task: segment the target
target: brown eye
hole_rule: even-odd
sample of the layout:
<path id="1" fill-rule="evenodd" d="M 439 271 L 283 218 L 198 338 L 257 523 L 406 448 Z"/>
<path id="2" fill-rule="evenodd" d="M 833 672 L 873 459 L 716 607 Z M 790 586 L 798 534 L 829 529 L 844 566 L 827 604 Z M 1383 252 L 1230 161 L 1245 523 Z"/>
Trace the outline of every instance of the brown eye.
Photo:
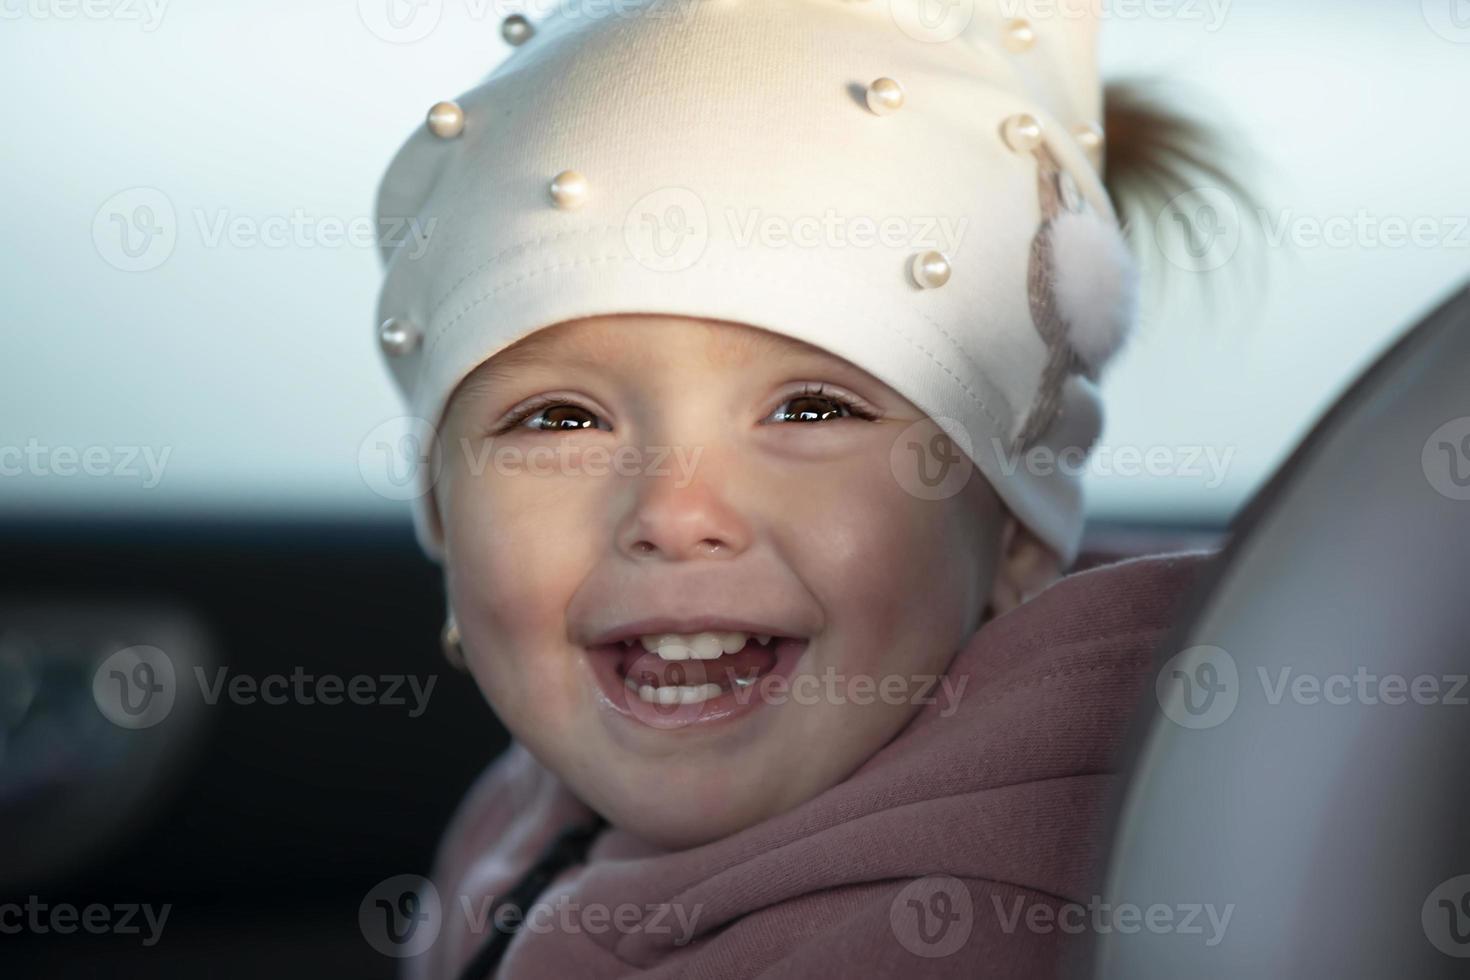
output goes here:
<path id="1" fill-rule="evenodd" d="M 776 416 L 782 421 L 809 422 L 823 421 L 833 418 L 846 417 L 852 413 L 848 406 L 831 397 L 823 396 L 802 395 L 796 398 L 790 399 L 777 411 Z"/>
<path id="2" fill-rule="evenodd" d="M 537 397 L 511 411 L 499 421 L 487 427 L 486 434 L 491 437 L 504 436 L 521 429 L 550 432 L 578 431 L 597 429 L 611 432 L 612 426 L 595 411 L 585 407 L 567 395 L 548 394 Z"/>
<path id="3" fill-rule="evenodd" d="M 823 386 L 812 386 L 786 399 L 768 418 L 766 422 L 796 422 L 805 423 L 820 422 L 853 417 L 866 420 L 877 420 L 877 414 L 855 401 L 834 392 L 826 392 Z"/>
<path id="4" fill-rule="evenodd" d="M 597 428 L 597 416 L 579 406 L 568 404 L 556 404 L 537 411 L 523 420 L 523 424 L 530 428 L 541 430 L 563 430 Z"/>

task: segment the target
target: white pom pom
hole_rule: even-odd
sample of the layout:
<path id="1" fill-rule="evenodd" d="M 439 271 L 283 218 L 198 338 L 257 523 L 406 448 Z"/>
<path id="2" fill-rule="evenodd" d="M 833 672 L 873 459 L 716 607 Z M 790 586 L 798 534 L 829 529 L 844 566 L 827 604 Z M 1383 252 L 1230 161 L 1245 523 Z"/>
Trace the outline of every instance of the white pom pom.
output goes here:
<path id="1" fill-rule="evenodd" d="M 1070 344 L 1092 373 L 1096 373 L 1122 346 L 1134 324 L 1137 310 L 1138 272 L 1134 258 L 1116 226 L 1090 211 L 1081 213 L 1063 212 L 1054 220 L 1051 230 L 1054 299 L 1059 315 L 1068 326 Z"/>

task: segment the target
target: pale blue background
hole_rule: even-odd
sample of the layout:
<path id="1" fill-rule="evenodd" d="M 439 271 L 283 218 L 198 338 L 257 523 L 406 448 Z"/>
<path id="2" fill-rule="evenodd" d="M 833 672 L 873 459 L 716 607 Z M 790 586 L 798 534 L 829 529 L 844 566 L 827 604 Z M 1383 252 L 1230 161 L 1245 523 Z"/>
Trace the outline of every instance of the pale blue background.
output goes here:
<path id="1" fill-rule="evenodd" d="M 5 191 L 0 240 L 3 349 L 0 364 L 0 444 L 147 446 L 171 452 L 159 487 L 117 477 L 0 477 L 0 513 L 59 509 L 150 511 L 233 508 L 406 516 L 406 504 L 373 492 L 359 469 L 359 448 L 375 426 L 399 412 L 371 335 L 378 266 L 372 249 L 354 245 L 210 245 L 193 215 L 367 219 L 381 168 L 430 103 L 473 86 L 507 50 L 497 33 L 500 14 L 525 5 L 478 0 L 443 0 L 438 26 L 416 43 L 389 43 L 367 28 L 356 1 L 165 2 L 159 22 L 149 24 L 146 5 L 105 0 L 114 17 L 61 19 L 52 0 L 0 0 L 0 123 Z M 1272 211 L 1318 220 L 1357 213 L 1448 221 L 1470 214 L 1470 132 L 1463 115 L 1470 84 L 1470 4 L 1463 0 L 1235 1 L 1212 31 L 1204 1 L 1153 4 L 1166 18 L 1127 17 L 1143 3 L 1116 0 L 1104 40 L 1109 72 L 1160 72 L 1222 108 L 1259 151 L 1254 186 Z M 1175 278 L 1170 302 L 1152 305 L 1140 337 L 1108 379 L 1109 445 L 1210 447 L 1233 456 L 1223 486 L 1188 477 L 1093 478 L 1095 515 L 1220 518 L 1232 512 L 1359 369 L 1470 272 L 1470 230 L 1456 247 L 1268 248 L 1249 214 L 1239 254 L 1220 273 Z M 93 237 L 93 219 L 113 195 L 141 185 L 163 191 L 177 212 L 175 249 L 157 269 L 128 273 L 108 264 Z M 1188 300 L 1201 277 L 1215 283 L 1210 302 Z"/>

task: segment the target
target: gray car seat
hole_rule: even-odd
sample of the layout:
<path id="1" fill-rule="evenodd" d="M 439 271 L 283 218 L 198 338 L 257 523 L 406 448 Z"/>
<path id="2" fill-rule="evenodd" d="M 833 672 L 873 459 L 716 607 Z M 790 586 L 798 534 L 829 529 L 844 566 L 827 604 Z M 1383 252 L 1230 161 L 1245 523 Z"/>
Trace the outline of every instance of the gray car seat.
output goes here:
<path id="1" fill-rule="evenodd" d="M 1236 523 L 1228 546 L 1207 571 L 1166 649 L 1132 746 L 1131 774 L 1116 822 L 1105 882 L 1087 919 L 1094 933 L 1091 959 L 1078 975 L 1115 980 L 1218 978 L 1421 978 L 1470 976 L 1470 625 L 1470 290 L 1441 307 L 1393 348 L 1345 395 Z"/>

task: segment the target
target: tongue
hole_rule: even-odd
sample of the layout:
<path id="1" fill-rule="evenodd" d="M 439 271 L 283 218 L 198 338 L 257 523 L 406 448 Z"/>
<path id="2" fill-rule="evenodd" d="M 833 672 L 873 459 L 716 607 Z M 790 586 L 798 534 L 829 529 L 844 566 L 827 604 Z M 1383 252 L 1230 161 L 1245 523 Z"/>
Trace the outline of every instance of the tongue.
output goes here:
<path id="1" fill-rule="evenodd" d="M 637 646 L 623 652 L 619 666 L 619 676 L 632 678 L 640 685 L 662 686 L 697 685 L 715 683 L 726 689 L 733 687 L 733 678 L 754 678 L 770 670 L 775 664 L 774 642 L 766 648 L 750 640 L 739 652 L 725 654 L 714 660 L 697 660 L 667 661 Z"/>

